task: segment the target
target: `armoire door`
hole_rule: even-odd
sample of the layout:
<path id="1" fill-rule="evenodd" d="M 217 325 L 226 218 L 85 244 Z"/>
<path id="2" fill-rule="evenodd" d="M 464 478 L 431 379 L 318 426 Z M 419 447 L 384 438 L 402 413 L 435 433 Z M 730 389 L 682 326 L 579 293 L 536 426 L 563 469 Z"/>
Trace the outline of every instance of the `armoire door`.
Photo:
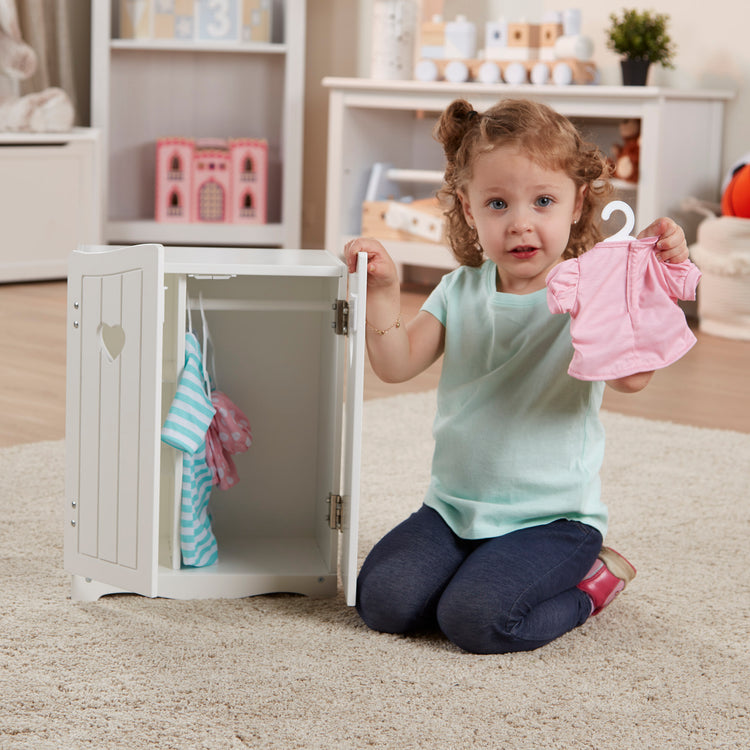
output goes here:
<path id="1" fill-rule="evenodd" d="M 160 453 L 162 334 L 164 312 L 163 269 L 163 246 L 143 245 L 118 249 L 107 247 L 83 248 L 72 254 L 69 266 L 67 347 L 65 567 L 69 572 L 108 585 L 149 596 L 156 595 L 158 539 L 158 464 Z"/>
<path id="2" fill-rule="evenodd" d="M 347 603 L 352 606 L 356 603 L 356 590 L 359 518 L 361 451 L 366 322 L 367 253 L 359 253 L 356 272 L 349 275 L 349 306 L 346 403 L 345 408 L 345 444 L 343 454 L 342 533 L 341 576 Z"/>

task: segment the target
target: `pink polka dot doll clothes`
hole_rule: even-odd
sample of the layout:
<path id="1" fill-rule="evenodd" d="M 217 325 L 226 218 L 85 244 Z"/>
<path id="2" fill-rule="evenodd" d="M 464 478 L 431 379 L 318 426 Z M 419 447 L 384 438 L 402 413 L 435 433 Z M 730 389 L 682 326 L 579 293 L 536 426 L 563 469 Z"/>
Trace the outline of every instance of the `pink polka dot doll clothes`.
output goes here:
<path id="1" fill-rule="evenodd" d="M 552 268 L 546 279 L 548 306 L 552 313 L 571 313 L 570 327 L 574 353 L 568 373 L 581 381 L 608 380 L 665 367 L 682 357 L 696 342 L 676 299 L 693 300 L 701 272 L 690 260 L 675 264 L 662 262 L 655 251 L 656 237 L 639 240 L 614 240 L 600 243 L 578 258 L 565 261 Z"/>
<path id="2" fill-rule="evenodd" d="M 211 400 L 216 412 L 206 435 L 206 460 L 213 472 L 213 484 L 225 490 L 235 486 L 240 479 L 231 455 L 249 450 L 252 440 L 249 421 L 243 412 L 222 391 L 214 390 L 211 395 Z"/>

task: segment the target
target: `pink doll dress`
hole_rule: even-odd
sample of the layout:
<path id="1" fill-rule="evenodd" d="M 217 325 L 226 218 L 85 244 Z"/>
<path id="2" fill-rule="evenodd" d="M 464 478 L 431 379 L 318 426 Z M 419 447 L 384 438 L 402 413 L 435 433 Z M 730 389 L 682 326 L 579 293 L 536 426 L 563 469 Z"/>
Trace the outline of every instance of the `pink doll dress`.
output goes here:
<path id="1" fill-rule="evenodd" d="M 211 395 L 211 401 L 216 412 L 206 434 L 206 446 L 207 462 L 213 472 L 213 484 L 225 490 L 236 485 L 239 479 L 235 464 L 231 456 L 248 450 L 252 442 L 252 438 L 249 421 L 243 412 L 222 391 L 214 390 Z"/>
<path id="2" fill-rule="evenodd" d="M 656 237 L 641 239 L 612 240 L 600 243 L 578 258 L 565 261 L 552 268 L 546 279 L 548 307 L 553 314 L 571 313 L 570 327 L 574 353 L 568 373 L 581 381 L 608 380 L 665 367 L 682 357 L 697 342 L 676 299 L 693 300 L 701 272 L 688 260 L 681 263 L 663 263 L 655 253 Z"/>

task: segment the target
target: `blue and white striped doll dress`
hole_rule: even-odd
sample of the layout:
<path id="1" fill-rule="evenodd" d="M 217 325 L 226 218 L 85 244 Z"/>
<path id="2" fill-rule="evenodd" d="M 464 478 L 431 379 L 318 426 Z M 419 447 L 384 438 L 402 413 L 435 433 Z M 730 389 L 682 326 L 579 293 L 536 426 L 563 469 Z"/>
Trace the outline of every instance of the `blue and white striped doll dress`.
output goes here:
<path id="1" fill-rule="evenodd" d="M 210 389 L 199 343 L 194 333 L 190 330 L 186 335 L 185 350 L 185 366 L 180 376 L 175 395 L 162 430 L 162 441 L 184 452 L 183 465 L 180 528 L 182 561 L 184 565 L 198 567 L 210 565 L 218 560 L 217 542 L 211 527 L 211 518 L 208 508 L 212 486 L 213 473 L 206 460 L 206 434 L 215 413 L 209 394 Z"/>

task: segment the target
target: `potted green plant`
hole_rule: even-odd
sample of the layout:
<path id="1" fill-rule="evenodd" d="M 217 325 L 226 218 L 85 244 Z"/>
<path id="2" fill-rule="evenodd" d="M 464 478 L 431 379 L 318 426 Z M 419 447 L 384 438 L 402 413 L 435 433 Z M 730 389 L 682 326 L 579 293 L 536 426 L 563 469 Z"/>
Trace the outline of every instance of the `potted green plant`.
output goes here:
<path id="1" fill-rule="evenodd" d="M 607 46 L 622 56 L 621 64 L 623 73 L 623 84 L 628 85 L 645 85 L 650 63 L 657 63 L 668 68 L 675 68 L 672 62 L 676 49 L 667 30 L 669 15 L 623 8 L 622 17 L 615 13 L 610 14 L 610 25 L 607 31 Z"/>

